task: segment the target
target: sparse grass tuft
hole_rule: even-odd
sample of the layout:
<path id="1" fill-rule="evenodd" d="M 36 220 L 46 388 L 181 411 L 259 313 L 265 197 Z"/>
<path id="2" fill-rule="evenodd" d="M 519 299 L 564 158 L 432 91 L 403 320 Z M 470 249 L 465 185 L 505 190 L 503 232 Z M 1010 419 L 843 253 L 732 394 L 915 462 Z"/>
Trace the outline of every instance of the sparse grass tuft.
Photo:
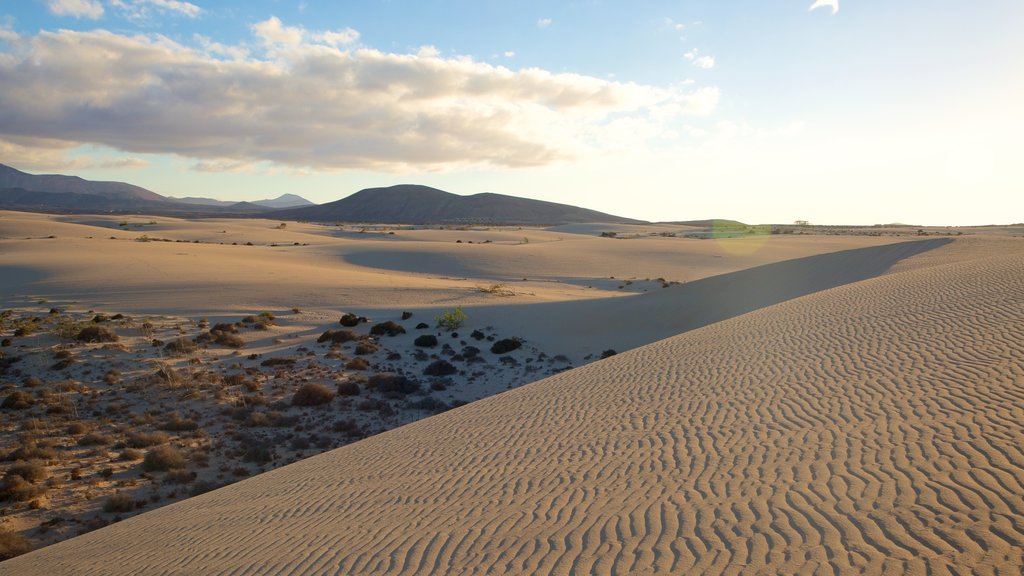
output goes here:
<path id="1" fill-rule="evenodd" d="M 449 331 L 456 330 L 464 324 L 467 318 L 466 314 L 462 311 L 461 307 L 456 307 L 455 309 L 443 312 L 442 314 L 436 317 L 437 327 L 443 330 Z"/>
<path id="2" fill-rule="evenodd" d="M 164 471 L 172 469 L 180 469 L 186 467 L 186 461 L 185 457 L 179 450 L 167 445 L 162 445 L 154 448 L 147 452 L 142 464 L 144 469 L 149 472 L 158 471 Z"/>

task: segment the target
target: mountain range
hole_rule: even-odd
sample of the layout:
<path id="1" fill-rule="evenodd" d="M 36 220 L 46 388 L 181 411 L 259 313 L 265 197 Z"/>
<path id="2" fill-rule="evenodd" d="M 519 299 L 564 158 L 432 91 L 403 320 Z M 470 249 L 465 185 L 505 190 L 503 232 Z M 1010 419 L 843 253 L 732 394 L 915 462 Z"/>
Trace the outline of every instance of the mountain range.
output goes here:
<path id="1" fill-rule="evenodd" d="M 399 224 L 494 224 L 549 225 L 590 222 L 615 223 L 639 223 L 639 221 L 569 205 L 492 193 L 482 193 L 463 196 L 422 185 L 406 184 L 380 188 L 368 188 L 336 201 L 318 205 L 294 194 L 284 194 L 274 199 L 240 202 L 231 202 L 199 197 L 168 197 L 128 183 L 86 180 L 76 176 L 56 175 L 34 175 L 0 164 L 0 209 L 43 212 L 80 213 L 139 213 L 176 216 L 237 216 L 331 222 L 390 223 Z"/>

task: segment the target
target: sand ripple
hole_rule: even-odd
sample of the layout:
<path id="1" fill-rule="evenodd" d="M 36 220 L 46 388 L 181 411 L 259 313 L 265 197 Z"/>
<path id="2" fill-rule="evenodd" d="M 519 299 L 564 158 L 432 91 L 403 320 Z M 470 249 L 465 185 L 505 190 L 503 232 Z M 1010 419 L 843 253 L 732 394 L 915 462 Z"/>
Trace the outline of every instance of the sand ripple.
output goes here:
<path id="1" fill-rule="evenodd" d="M 1018 251 L 915 267 L 775 305 L 629 352 L 114 525 L 0 565 L 0 572 L 15 574 L 207 573 L 452 574 L 853 574 L 1020 574 L 1024 565 L 1024 255 Z"/>

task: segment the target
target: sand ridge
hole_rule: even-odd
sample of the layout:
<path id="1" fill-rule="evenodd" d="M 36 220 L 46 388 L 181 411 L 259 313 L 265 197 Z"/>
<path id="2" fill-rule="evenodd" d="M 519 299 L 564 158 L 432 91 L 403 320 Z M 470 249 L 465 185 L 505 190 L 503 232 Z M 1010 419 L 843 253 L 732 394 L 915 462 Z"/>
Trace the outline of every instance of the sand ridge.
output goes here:
<path id="1" fill-rule="evenodd" d="M 960 241 L 914 258 L 931 258 L 926 264 L 908 262 L 904 270 L 780 303 L 591 364 L 8 561 L 0 569 L 20 574 L 203 573 L 331 574 L 474 573 L 634 574 L 725 573 L 937 573 L 1020 574 L 1024 558 L 1024 252 L 967 245 L 974 257 L 962 255 Z M 957 255 L 945 262 L 935 256 L 953 248 Z"/>

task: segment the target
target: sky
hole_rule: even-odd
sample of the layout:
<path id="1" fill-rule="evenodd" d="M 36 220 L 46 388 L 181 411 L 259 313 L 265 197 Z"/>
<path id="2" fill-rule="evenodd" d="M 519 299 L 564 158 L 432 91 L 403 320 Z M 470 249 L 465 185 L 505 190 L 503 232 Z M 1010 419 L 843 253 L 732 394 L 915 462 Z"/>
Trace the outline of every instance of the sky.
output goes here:
<path id="1" fill-rule="evenodd" d="M 424 184 L 459 194 L 493 192 L 564 203 L 650 221 L 728 218 L 754 223 L 877 224 L 973 225 L 1024 221 L 1024 3 L 1019 0 L 775 0 L 625 1 L 367 0 L 358 2 L 258 0 L 5 0 L 0 3 L 0 162 L 28 172 L 73 174 L 89 179 L 127 181 L 166 195 L 253 201 L 292 192 L 322 204 L 366 188 L 404 183 Z"/>

